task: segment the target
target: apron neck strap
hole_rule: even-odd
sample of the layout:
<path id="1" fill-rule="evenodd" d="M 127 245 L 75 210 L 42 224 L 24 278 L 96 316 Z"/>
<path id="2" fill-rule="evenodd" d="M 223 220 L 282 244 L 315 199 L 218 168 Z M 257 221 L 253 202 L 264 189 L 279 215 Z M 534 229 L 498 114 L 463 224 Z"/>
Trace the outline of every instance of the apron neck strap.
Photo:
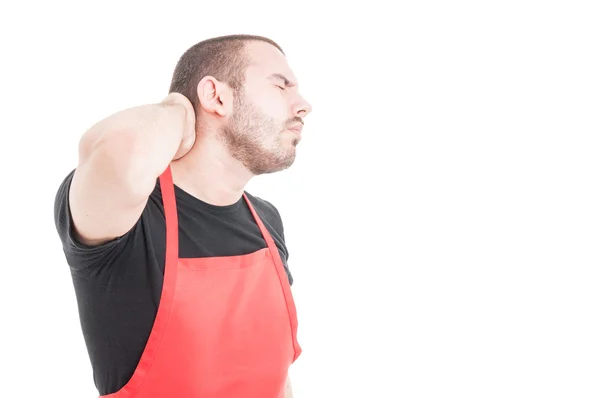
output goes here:
<path id="1" fill-rule="evenodd" d="M 166 225 L 166 260 L 178 259 L 179 244 L 178 243 L 178 219 L 175 193 L 170 164 L 159 178 L 162 198 L 164 209 Z M 245 193 L 244 192 L 243 196 L 269 248 L 273 251 L 276 246 L 270 234 Z"/>
<path id="2" fill-rule="evenodd" d="M 166 264 L 175 264 L 177 261 L 179 253 L 178 234 L 178 219 L 174 186 L 170 165 L 167 168 L 159 178 L 165 217 L 166 227 L 166 251 L 165 256 Z"/>

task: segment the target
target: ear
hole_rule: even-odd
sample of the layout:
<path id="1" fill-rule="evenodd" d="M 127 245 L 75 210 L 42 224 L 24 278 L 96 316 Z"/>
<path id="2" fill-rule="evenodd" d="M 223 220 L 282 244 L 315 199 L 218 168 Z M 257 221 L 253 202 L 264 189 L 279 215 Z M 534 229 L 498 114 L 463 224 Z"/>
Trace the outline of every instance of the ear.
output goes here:
<path id="1" fill-rule="evenodd" d="M 199 100 L 199 104 L 201 108 L 210 113 L 215 113 L 221 116 L 226 116 L 229 111 L 231 110 L 233 97 L 231 91 L 227 85 L 219 81 L 215 78 L 211 76 L 205 76 L 199 83 L 197 87 L 197 92 Z"/>

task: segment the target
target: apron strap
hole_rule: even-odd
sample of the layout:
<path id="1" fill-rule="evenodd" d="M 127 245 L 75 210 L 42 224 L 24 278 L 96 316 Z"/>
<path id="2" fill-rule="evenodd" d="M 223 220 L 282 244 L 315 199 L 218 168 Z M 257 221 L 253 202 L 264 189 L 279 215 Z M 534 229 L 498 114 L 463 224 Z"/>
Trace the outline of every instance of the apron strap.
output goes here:
<path id="1" fill-rule="evenodd" d="M 267 244 L 277 272 L 284 295 L 289 314 L 291 328 L 295 354 L 294 357 L 294 361 L 296 360 L 302 351 L 297 340 L 297 330 L 298 324 L 296 307 L 292 296 L 288 278 L 278 249 L 275 243 L 267 229 L 255 210 L 246 194 L 244 192 L 244 197 L 253 216 Z"/>
<path id="2" fill-rule="evenodd" d="M 178 233 L 178 219 L 174 186 L 170 165 L 167 168 L 159 178 L 165 217 L 166 229 L 165 274 L 166 274 L 167 266 L 176 265 L 179 254 Z"/>
<path id="3" fill-rule="evenodd" d="M 133 376 L 118 394 L 111 394 L 107 397 L 120 396 L 132 397 L 136 395 L 141 388 L 158 352 L 169 321 L 173 304 L 177 279 L 178 263 L 178 227 L 175 194 L 170 167 L 170 165 L 159 178 L 166 223 L 166 243 L 164 276 L 160 302 L 154 323 L 146 345 Z"/>

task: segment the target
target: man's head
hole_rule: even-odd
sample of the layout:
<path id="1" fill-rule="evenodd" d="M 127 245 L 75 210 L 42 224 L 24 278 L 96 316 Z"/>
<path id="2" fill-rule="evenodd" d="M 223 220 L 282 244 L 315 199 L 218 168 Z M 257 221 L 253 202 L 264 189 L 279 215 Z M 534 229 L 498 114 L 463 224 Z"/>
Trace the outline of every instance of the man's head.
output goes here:
<path id="1" fill-rule="evenodd" d="M 296 79 L 289 66 L 282 49 L 271 40 L 259 36 L 235 35 L 214 38 L 198 43 L 185 52 L 176 66 L 170 90 L 184 94 L 191 101 L 195 108 L 198 125 L 208 126 L 217 133 L 217 137 L 227 146 L 231 155 L 240 161 L 255 175 L 274 172 L 290 167 L 295 158 L 295 147 L 299 141 L 304 117 L 311 111 L 311 107 L 299 94 Z"/>

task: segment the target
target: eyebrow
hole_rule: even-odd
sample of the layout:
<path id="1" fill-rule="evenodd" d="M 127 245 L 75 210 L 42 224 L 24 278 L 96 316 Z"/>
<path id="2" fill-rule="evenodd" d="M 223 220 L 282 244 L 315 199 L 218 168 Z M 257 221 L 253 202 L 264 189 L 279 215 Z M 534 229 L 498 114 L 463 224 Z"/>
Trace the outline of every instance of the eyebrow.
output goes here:
<path id="1" fill-rule="evenodd" d="M 291 87 L 295 86 L 289 79 L 282 74 L 280 73 L 274 73 L 270 75 L 269 78 L 275 78 L 283 81 L 286 87 Z"/>

